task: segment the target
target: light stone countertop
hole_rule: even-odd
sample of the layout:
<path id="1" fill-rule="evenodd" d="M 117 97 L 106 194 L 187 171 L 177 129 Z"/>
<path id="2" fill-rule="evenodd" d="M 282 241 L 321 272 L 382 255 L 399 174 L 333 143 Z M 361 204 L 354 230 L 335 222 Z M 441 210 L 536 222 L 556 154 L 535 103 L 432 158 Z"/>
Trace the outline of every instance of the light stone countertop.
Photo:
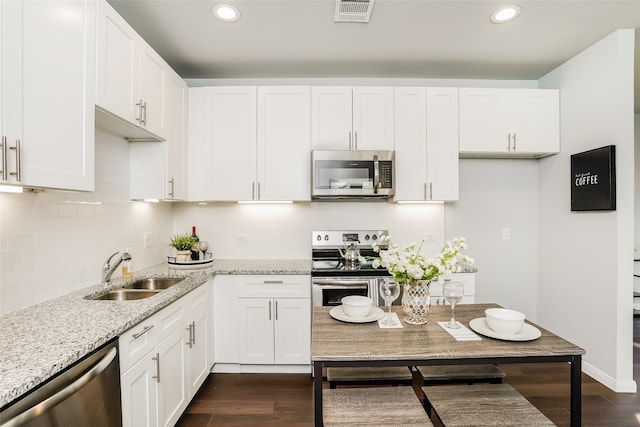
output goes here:
<path id="1" fill-rule="evenodd" d="M 98 284 L 5 315 L 0 318 L 0 407 L 10 403 L 83 357 L 204 283 L 211 274 L 250 275 L 288 274 L 301 275 L 311 274 L 311 260 L 215 260 L 205 269 L 171 269 L 165 263 L 134 272 L 134 279 L 114 278 L 108 287 Z M 149 298 L 129 301 L 93 301 L 85 298 L 102 294 L 109 290 L 119 288 L 137 279 L 148 277 L 185 277 L 184 281 Z"/>

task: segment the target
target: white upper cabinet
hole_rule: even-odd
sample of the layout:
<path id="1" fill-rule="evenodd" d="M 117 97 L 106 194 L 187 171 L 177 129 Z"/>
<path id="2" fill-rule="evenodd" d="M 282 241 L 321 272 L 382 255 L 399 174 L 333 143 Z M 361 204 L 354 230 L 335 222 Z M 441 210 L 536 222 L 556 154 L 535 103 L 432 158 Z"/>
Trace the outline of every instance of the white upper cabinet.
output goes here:
<path id="1" fill-rule="evenodd" d="M 541 157 L 559 152 L 559 91 L 554 89 L 502 89 L 460 88 L 460 155 L 472 157 Z"/>
<path id="2" fill-rule="evenodd" d="M 257 194 L 255 199 L 275 201 L 292 200 L 310 200 L 310 87 L 288 86 L 286 87 L 259 87 L 257 107 Z"/>
<path id="3" fill-rule="evenodd" d="M 2 0 L 2 13 L 1 92 L 2 115 L 0 132 L 2 139 L 0 183 L 37 187 L 92 191 L 94 187 L 94 115 L 95 79 L 95 31 L 96 19 L 95 2 L 89 0 L 69 2 L 57 1 L 10 1 Z"/>
<path id="4" fill-rule="evenodd" d="M 97 80 L 96 105 L 99 109 L 98 114 L 98 125 L 129 138 L 162 140 L 164 136 L 164 111 L 163 113 L 165 71 L 169 68 L 161 58 L 106 1 L 100 0 L 98 4 L 97 59 Z M 125 123 L 117 123 L 112 116 L 123 119 Z M 126 126 L 127 122 L 135 126 Z"/>
<path id="5" fill-rule="evenodd" d="M 309 200 L 310 159 L 309 148 L 309 87 L 223 87 L 190 88 L 189 96 L 189 200 L 225 201 L 278 200 Z"/>
<path id="6" fill-rule="evenodd" d="M 311 110 L 312 123 L 311 128 L 311 145 L 313 150 L 394 150 L 394 104 L 393 99 L 394 89 L 389 87 L 313 87 L 311 98 L 312 105 Z"/>
<path id="7" fill-rule="evenodd" d="M 166 186 L 165 197 L 169 199 L 182 200 L 187 200 L 187 103 L 188 89 L 185 81 L 173 71 L 169 69 L 165 82 L 165 101 L 164 106 L 166 125 L 164 130 L 167 139 L 164 143 L 167 155 L 166 162 L 166 172 L 165 182 Z"/>
<path id="8" fill-rule="evenodd" d="M 396 189 L 395 201 L 449 201 L 458 199 L 458 88 L 418 88 L 404 87 L 395 89 L 395 101 Z"/>

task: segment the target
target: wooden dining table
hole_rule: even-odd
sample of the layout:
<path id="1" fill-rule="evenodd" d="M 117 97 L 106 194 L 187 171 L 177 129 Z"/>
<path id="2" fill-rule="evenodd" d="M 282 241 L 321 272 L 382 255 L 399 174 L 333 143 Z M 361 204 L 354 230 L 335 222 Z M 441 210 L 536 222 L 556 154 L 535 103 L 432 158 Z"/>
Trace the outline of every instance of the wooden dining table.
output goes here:
<path id="1" fill-rule="evenodd" d="M 334 319 L 329 312 L 333 307 L 313 307 L 311 356 L 314 379 L 314 404 L 315 426 L 323 426 L 323 368 L 341 366 L 422 366 L 426 365 L 535 363 L 554 362 L 570 363 L 570 426 L 581 426 L 581 370 L 583 349 L 539 326 L 525 321 L 541 331 L 540 337 L 526 341 L 514 341 L 492 338 L 478 334 L 482 339 L 471 341 L 458 341 L 436 322 L 448 321 L 452 313 L 450 306 L 433 306 L 427 316 L 428 323 L 424 325 L 413 325 L 402 322 L 402 328 L 380 328 L 377 322 L 353 323 Z M 501 306 L 495 304 L 470 304 L 455 306 L 456 319 L 468 327 L 471 320 L 484 317 L 484 309 Z M 405 316 L 400 306 L 394 306 L 393 310 L 401 320 Z"/>

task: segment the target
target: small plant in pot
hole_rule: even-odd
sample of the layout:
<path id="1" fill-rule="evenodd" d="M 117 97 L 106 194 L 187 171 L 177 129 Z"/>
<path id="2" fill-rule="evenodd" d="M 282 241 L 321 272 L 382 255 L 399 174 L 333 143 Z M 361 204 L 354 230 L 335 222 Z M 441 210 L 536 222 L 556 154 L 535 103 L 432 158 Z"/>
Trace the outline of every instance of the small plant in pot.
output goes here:
<path id="1" fill-rule="evenodd" d="M 170 238 L 169 246 L 173 247 L 177 252 L 177 261 L 189 261 L 192 248 L 196 242 L 194 237 L 188 233 L 182 234 L 176 234 Z"/>

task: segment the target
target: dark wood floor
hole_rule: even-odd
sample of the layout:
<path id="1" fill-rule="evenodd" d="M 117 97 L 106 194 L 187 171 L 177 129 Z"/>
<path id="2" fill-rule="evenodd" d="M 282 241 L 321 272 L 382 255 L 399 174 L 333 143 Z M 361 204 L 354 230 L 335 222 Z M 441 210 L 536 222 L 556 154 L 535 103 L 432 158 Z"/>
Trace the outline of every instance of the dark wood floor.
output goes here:
<path id="1" fill-rule="evenodd" d="M 178 423 L 179 427 L 200 427 L 234 425 L 251 426 L 277 425 L 313 427 L 313 401 L 312 380 L 309 375 L 289 374 L 211 374 Z M 500 365 L 507 374 L 506 382 L 511 384 L 550 419 L 559 426 L 569 426 L 569 366 L 565 364 L 528 364 L 524 365 Z M 640 393 L 616 393 L 583 374 L 582 426 L 597 426 L 640 427 Z M 636 382 L 640 384 L 640 316 L 634 319 L 634 340 L 637 344 L 634 350 L 634 375 Z"/>

